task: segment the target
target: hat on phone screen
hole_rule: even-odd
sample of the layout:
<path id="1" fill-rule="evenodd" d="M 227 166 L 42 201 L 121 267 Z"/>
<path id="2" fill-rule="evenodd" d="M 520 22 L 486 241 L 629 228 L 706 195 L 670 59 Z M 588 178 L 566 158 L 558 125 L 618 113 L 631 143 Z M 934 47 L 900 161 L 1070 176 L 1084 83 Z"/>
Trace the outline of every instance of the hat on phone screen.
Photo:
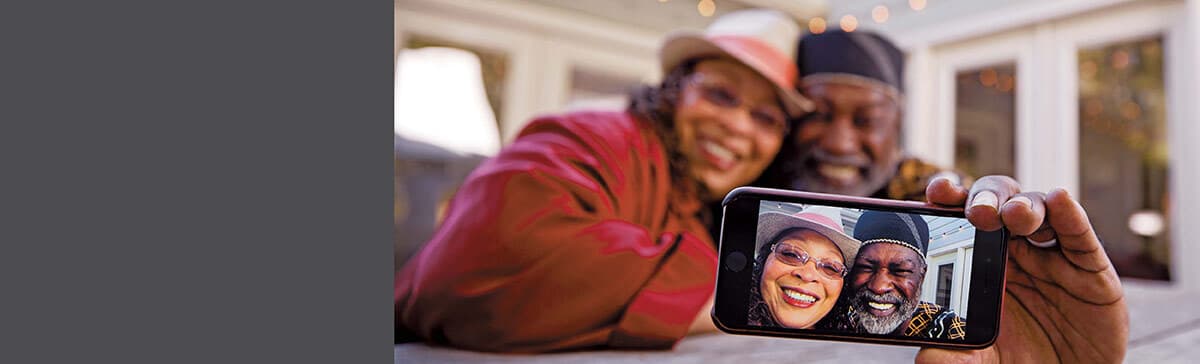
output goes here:
<path id="1" fill-rule="evenodd" d="M 854 228 L 853 236 L 861 241 L 863 246 L 879 243 L 889 243 L 904 246 L 917 252 L 923 261 L 928 250 L 929 230 L 927 223 L 920 215 L 903 213 L 876 211 L 866 211 L 859 218 Z"/>
<path id="2" fill-rule="evenodd" d="M 780 233 L 793 228 L 802 228 L 812 230 L 830 239 L 841 251 L 846 266 L 851 265 L 856 256 L 861 244 L 858 240 L 845 233 L 842 221 L 840 208 L 825 206 L 811 206 L 794 215 L 773 211 L 759 214 L 755 253 L 759 252 L 765 244 L 773 243 Z"/>
<path id="3" fill-rule="evenodd" d="M 749 67 L 773 84 L 789 115 L 797 116 L 813 109 L 812 103 L 796 91 L 795 85 L 798 75 L 795 59 L 796 41 L 801 35 L 799 25 L 783 12 L 766 9 L 750 9 L 726 13 L 710 24 L 703 33 L 692 31 L 677 31 L 668 35 L 658 51 L 664 76 L 684 61 L 696 58 L 709 57 L 723 57 L 735 60 Z"/>

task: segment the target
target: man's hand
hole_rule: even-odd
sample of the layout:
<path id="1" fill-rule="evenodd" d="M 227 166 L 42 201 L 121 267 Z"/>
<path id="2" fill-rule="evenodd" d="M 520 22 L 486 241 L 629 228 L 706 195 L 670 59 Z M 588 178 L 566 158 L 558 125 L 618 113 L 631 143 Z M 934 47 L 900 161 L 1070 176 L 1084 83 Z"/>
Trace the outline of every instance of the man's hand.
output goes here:
<path id="1" fill-rule="evenodd" d="M 965 206 L 967 219 L 980 230 L 991 231 L 1004 227 L 1010 231 L 1005 294 L 999 336 L 994 346 L 985 349 L 970 351 L 922 349 L 915 358 L 917 362 L 941 363 L 948 362 L 1060 362 L 1113 363 L 1123 361 L 1129 330 L 1128 312 L 1120 282 L 1082 207 L 1065 190 L 1057 189 L 1048 194 L 1022 191 L 1014 179 L 1002 176 L 988 176 L 977 181 L 969 191 L 943 178 L 932 181 L 926 191 L 930 203 L 951 206 Z"/>

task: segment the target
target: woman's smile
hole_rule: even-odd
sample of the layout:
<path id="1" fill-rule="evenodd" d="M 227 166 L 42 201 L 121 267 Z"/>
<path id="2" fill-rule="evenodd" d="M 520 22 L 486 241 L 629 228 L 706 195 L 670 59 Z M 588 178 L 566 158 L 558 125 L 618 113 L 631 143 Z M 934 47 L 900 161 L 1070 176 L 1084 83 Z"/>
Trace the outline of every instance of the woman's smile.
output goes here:
<path id="1" fill-rule="evenodd" d="M 789 287 L 781 287 L 781 297 L 784 302 L 792 306 L 803 308 L 809 308 L 816 302 L 820 300 L 816 294 L 802 289 Z"/>
<path id="2" fill-rule="evenodd" d="M 739 159 L 738 155 L 733 151 L 717 142 L 700 137 L 699 140 L 700 151 L 704 158 L 715 168 L 722 171 L 726 171 L 735 167 Z"/>

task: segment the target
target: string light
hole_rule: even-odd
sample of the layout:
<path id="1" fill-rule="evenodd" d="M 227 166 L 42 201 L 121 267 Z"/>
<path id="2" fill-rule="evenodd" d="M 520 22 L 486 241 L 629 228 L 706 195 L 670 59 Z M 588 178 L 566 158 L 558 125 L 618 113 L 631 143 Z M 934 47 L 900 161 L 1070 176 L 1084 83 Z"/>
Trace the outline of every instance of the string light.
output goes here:
<path id="1" fill-rule="evenodd" d="M 1092 79 L 1096 74 L 1098 70 L 1095 62 L 1089 61 L 1082 62 L 1079 67 L 1079 70 L 1082 76 L 1087 79 Z"/>
<path id="2" fill-rule="evenodd" d="M 711 17 L 715 12 L 716 5 L 713 0 L 700 0 L 697 6 L 697 8 L 700 14 L 705 17 Z"/>
<path id="3" fill-rule="evenodd" d="M 1007 92 L 1012 91 L 1015 86 L 1015 78 L 1011 75 L 1005 74 L 1000 76 L 999 81 L 997 85 L 997 89 L 1003 92 Z"/>
<path id="4" fill-rule="evenodd" d="M 847 14 L 842 17 L 840 23 L 841 29 L 846 32 L 853 32 L 857 28 L 858 24 L 857 18 L 855 16 Z"/>
<path id="5" fill-rule="evenodd" d="M 1097 99 L 1090 99 L 1085 102 L 1084 110 L 1086 116 L 1093 117 L 1099 116 L 1103 111 L 1103 103 Z"/>
<path id="6" fill-rule="evenodd" d="M 808 24 L 810 33 L 813 34 L 821 34 L 825 31 L 827 26 L 826 22 L 823 18 L 819 17 L 814 18 L 810 19 Z"/>
<path id="7" fill-rule="evenodd" d="M 986 87 L 991 87 L 995 85 L 997 81 L 997 72 L 993 69 L 989 68 L 984 70 L 980 72 L 979 77 L 980 84 Z"/>
<path id="8" fill-rule="evenodd" d="M 878 5 L 872 9 L 872 19 L 877 23 L 883 23 L 887 21 L 889 17 L 889 10 L 886 6 L 882 5 Z"/>
<path id="9" fill-rule="evenodd" d="M 923 10 L 926 6 L 927 5 L 926 0 L 909 0 L 909 4 L 910 8 L 914 10 L 919 11 Z"/>
<path id="10" fill-rule="evenodd" d="M 1130 63 L 1130 55 L 1127 51 L 1123 50 L 1118 50 L 1112 53 L 1112 66 L 1114 69 L 1121 70 L 1127 67 Z"/>
<path id="11" fill-rule="evenodd" d="M 1121 105 L 1120 111 L 1121 115 L 1127 120 L 1136 120 L 1140 118 L 1142 113 L 1141 107 L 1135 102 L 1127 101 Z"/>

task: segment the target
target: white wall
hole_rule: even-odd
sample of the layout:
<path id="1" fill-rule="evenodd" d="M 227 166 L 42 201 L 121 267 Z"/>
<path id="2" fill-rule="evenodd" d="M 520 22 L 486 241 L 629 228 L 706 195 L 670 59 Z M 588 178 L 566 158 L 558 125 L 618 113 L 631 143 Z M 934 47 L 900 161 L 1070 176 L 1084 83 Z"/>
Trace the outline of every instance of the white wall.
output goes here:
<path id="1" fill-rule="evenodd" d="M 502 114 L 497 116 L 503 141 L 507 143 L 529 121 L 537 115 L 561 110 L 568 103 L 571 69 L 579 68 L 627 79 L 650 81 L 659 78 L 656 53 L 661 34 L 651 30 L 538 4 L 507 0 L 478 1 L 460 0 L 397 0 L 395 4 L 396 46 L 397 54 L 407 35 L 416 34 L 501 52 L 507 55 L 509 68 L 504 87 Z"/>

